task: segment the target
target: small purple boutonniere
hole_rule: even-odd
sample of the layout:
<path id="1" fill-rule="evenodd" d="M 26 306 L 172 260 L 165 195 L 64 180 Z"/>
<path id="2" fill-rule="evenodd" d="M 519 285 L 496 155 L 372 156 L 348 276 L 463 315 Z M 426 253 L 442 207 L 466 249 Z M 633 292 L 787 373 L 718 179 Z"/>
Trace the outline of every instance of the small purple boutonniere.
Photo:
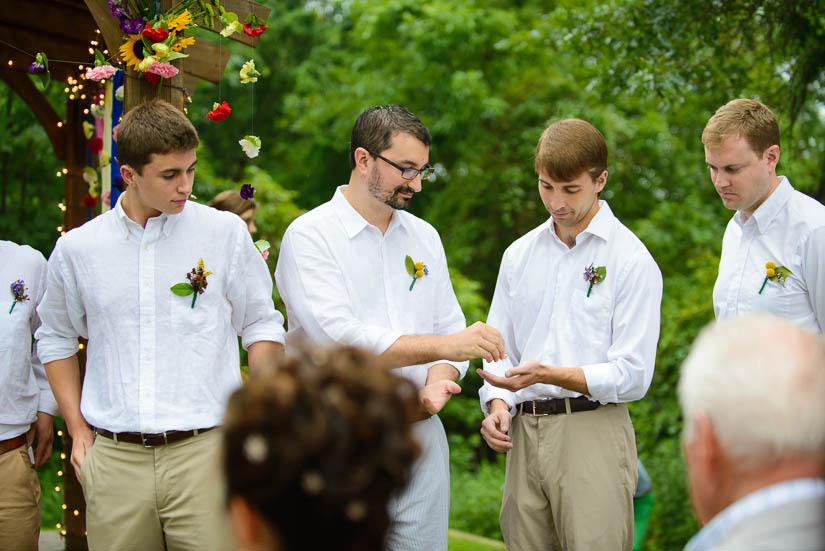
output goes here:
<path id="1" fill-rule="evenodd" d="M 770 280 L 780 283 L 784 286 L 786 280 L 792 273 L 789 269 L 783 266 L 777 266 L 773 261 L 768 261 L 766 264 L 766 276 L 758 293 L 761 295 L 769 279 Z"/>
<path id="2" fill-rule="evenodd" d="M 603 281 L 606 277 L 606 266 L 601 266 L 594 268 L 592 262 L 591 265 L 585 268 L 583 276 L 585 281 L 589 282 L 589 285 L 587 293 L 587 297 L 589 297 L 591 293 L 594 284 L 597 284 Z"/>
<path id="3" fill-rule="evenodd" d="M 198 295 L 203 293 L 207 286 L 207 277 L 214 272 L 205 271 L 204 260 L 201 258 L 198 263 L 197 267 L 188 272 L 186 276 L 189 282 L 184 282 L 173 285 L 170 289 L 173 293 L 179 296 L 184 296 L 193 295 L 192 303 L 190 307 L 194 308 L 195 302 Z"/>
<path id="4" fill-rule="evenodd" d="M 405 258 L 405 266 L 408 273 L 413 279 L 408 291 L 412 291 L 414 285 L 417 280 L 422 278 L 429 273 L 427 266 L 422 262 L 414 262 L 412 258 L 408 254 Z"/>
<path id="5" fill-rule="evenodd" d="M 10 289 L 13 296 L 13 300 L 12 305 L 8 313 L 11 314 L 14 308 L 18 302 L 22 302 L 30 298 L 26 295 L 24 280 L 20 279 L 10 284 Z"/>

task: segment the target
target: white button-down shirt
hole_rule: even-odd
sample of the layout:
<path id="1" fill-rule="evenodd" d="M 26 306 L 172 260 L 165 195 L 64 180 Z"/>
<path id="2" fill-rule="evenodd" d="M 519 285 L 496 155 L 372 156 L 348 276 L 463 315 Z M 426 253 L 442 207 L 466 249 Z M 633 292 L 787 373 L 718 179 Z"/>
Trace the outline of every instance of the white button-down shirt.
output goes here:
<path id="1" fill-rule="evenodd" d="M 237 335 L 245 348 L 258 341 L 284 342 L 283 316 L 273 307 L 271 277 L 244 224 L 238 216 L 189 201 L 182 214 L 151 217 L 144 228 L 130 219 L 119 202 L 116 207 L 60 238 L 49 260 L 48 290 L 38 311 L 44 324 L 36 333 L 43 363 L 73 356 L 77 350 L 77 336 L 89 338 L 86 369 L 80 409 L 89 424 L 115 432 L 136 431 L 149 433 L 211 427 L 221 423 L 228 395 L 241 384 Z M 176 296 L 169 288 L 188 281 L 186 276 L 202 258 L 209 275 L 207 287 L 191 308 L 192 296 Z"/>
<path id="2" fill-rule="evenodd" d="M 340 186 L 330 201 L 299 217 L 288 227 L 282 242 L 275 277 L 278 288 L 287 308 L 288 341 L 306 339 L 325 345 L 333 342 L 367 349 L 376 354 L 384 353 L 401 335 L 449 335 L 465 329 L 465 320 L 451 285 L 444 251 L 438 233 L 431 225 L 405 211 L 395 211 L 385 234 L 365 220 L 349 203 L 342 193 L 346 186 Z M 412 381 L 420 387 L 424 385 L 429 367 L 436 363 L 448 363 L 456 367 L 463 378 L 469 362 L 439 362 L 398 368 L 395 373 Z M 404 267 L 406 255 L 426 265 L 428 273 L 410 288 L 413 279 Z"/>
<path id="3" fill-rule="evenodd" d="M 0 347 L 0 440 L 10 439 L 27 432 L 38 411 L 54 415 L 58 413 L 57 405 L 53 397 L 42 365 L 33 346 L 33 335 L 40 324 L 36 309 L 44 294 L 46 283 L 46 261 L 41 253 L 30 247 L 0 240 Z M 11 291 L 11 284 L 22 279 L 28 299 L 14 304 L 14 296 Z"/>
<path id="4" fill-rule="evenodd" d="M 737 212 L 728 223 L 724 236 L 718 276 L 713 290 L 714 310 L 718 320 L 751 313 L 771 313 L 795 323 L 812 333 L 825 333 L 825 206 L 814 199 L 794 189 L 786 178 L 782 177 L 780 184 L 746 222 L 742 222 L 741 213 Z M 784 284 L 769 280 L 759 294 L 766 275 L 766 264 L 769 260 L 792 271 Z"/>
<path id="5" fill-rule="evenodd" d="M 660 309 L 663 283 L 660 270 L 642 242 L 615 217 L 605 201 L 599 201 L 600 208 L 586 229 L 577 236 L 576 244 L 571 250 L 555 233 L 552 218 L 514 242 L 504 253 L 487 323 L 500 331 L 505 339 L 507 358 L 494 363 L 485 363 L 485 369 L 501 376 L 512 367 L 529 360 L 561 367 L 578 367 L 583 370 L 592 399 L 604 403 L 626 402 L 640 399 L 645 395 L 653 375 L 660 324 Z M 515 415 L 515 406 L 523 401 L 580 396 L 577 392 L 550 384 L 534 384 L 515 393 L 485 383 L 479 391 L 483 411 L 487 414 L 487 403 L 496 398 L 504 400 Z M 591 266 L 606 268 L 606 278 L 594 285 L 588 298 L 589 283 L 584 280 L 584 270 Z"/>

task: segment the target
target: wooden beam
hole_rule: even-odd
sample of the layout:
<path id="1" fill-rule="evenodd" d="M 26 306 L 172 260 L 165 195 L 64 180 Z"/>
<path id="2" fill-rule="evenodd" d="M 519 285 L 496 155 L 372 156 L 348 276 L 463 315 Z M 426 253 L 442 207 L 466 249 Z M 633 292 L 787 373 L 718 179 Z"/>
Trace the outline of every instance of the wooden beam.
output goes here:
<path id="1" fill-rule="evenodd" d="M 242 24 L 249 13 L 253 13 L 262 20 L 266 20 L 271 12 L 271 8 L 257 3 L 250 0 L 221 0 L 221 4 L 226 10 L 237 14 Z M 234 34 L 229 37 L 232 40 L 245 44 L 254 48 L 258 45 L 259 37 L 252 37 L 243 32 Z M 208 27 L 204 25 L 199 27 L 212 32 L 219 33 L 223 28 L 216 16 L 213 27 Z"/>
<path id="2" fill-rule="evenodd" d="M 58 127 L 58 123 L 62 123 L 62 119 L 44 96 L 37 88 L 27 74 L 10 68 L 5 64 L 0 67 L 0 78 L 5 81 L 26 104 L 43 127 L 52 145 L 56 157 L 61 160 L 65 160 L 65 142 L 66 126 Z"/>
<path id="3" fill-rule="evenodd" d="M 197 39 L 195 43 L 185 50 L 190 56 L 181 60 L 181 66 L 184 71 L 198 78 L 202 79 L 215 83 L 219 82 L 223 75 L 228 61 L 231 55 L 229 48 L 222 48 L 203 39 Z"/>
<path id="4" fill-rule="evenodd" d="M 122 38 L 124 34 L 120 29 L 118 20 L 112 16 L 108 6 L 108 0 L 84 0 L 89 12 L 100 31 L 107 48 L 110 52 L 110 56 L 118 53 L 120 45 L 124 42 Z"/>

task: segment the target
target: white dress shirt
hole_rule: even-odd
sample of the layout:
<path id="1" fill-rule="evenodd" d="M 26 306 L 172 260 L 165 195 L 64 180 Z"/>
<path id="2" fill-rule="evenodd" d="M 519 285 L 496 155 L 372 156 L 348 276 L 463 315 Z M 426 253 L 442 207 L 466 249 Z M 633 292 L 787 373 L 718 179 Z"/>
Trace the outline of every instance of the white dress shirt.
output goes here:
<path id="1" fill-rule="evenodd" d="M 58 413 L 57 405 L 53 397 L 42 365 L 38 358 L 32 336 L 41 323 L 36 310 L 43 297 L 46 285 L 46 261 L 40 252 L 30 247 L 0 240 L 0 331 L 0 440 L 12 439 L 26 432 L 35 420 L 38 411 L 54 415 Z M 23 280 L 28 300 L 16 303 L 12 310 L 13 296 L 10 285 L 19 280 Z"/>
<path id="2" fill-rule="evenodd" d="M 552 218 L 514 242 L 504 253 L 487 323 L 500 331 L 504 337 L 508 358 L 485 365 L 485 369 L 501 377 L 510 368 L 529 360 L 561 367 L 578 367 L 583 370 L 591 399 L 604 403 L 626 402 L 641 399 L 645 394 L 652 380 L 660 325 L 660 309 L 663 283 L 660 270 L 642 242 L 615 217 L 605 201 L 599 201 L 600 208 L 586 229 L 577 236 L 576 245 L 571 249 L 556 235 Z M 496 398 L 504 400 L 515 415 L 515 406 L 523 401 L 580 396 L 577 392 L 554 385 L 536 383 L 515 393 L 485 383 L 479 391 L 482 409 L 487 414 L 487 403 Z M 606 278 L 594 285 L 588 298 L 589 283 L 583 278 L 585 267 L 606 267 Z"/>
<path id="3" fill-rule="evenodd" d="M 431 225 L 405 211 L 396 210 L 385 234 L 364 219 L 349 203 L 342 192 L 347 186 L 340 186 L 330 201 L 297 218 L 288 228 L 283 238 L 275 276 L 278 289 L 287 307 L 288 341 L 305 339 L 322 344 L 336 343 L 363 348 L 381 355 L 402 335 L 450 335 L 466 328 L 465 320 L 451 285 L 444 251 L 438 233 Z M 463 378 L 469 362 L 439 362 L 403 367 L 394 370 L 397 374 L 410 380 L 420 387 L 424 386 L 429 367 L 436 363 L 451 363 Z M 429 274 L 417 280 L 410 291 L 412 279 L 405 267 L 406 255 L 426 265 Z"/>
<path id="4" fill-rule="evenodd" d="M 77 352 L 77 336 L 89 338 L 81 411 L 89 424 L 115 432 L 138 431 L 149 433 L 211 427 L 221 423 L 228 395 L 241 384 L 237 335 L 245 348 L 258 341 L 284 342 L 283 316 L 273 306 L 271 277 L 241 218 L 190 201 L 180 214 L 151 217 L 144 228 L 127 217 L 119 201 L 116 207 L 60 238 L 49 260 L 48 291 L 38 311 L 43 322 L 36 335 L 43 363 L 70 357 Z M 176 296 L 169 287 L 187 281 L 186 276 L 202 258 L 210 274 L 207 287 L 191 308 L 192 296 Z"/>
<path id="5" fill-rule="evenodd" d="M 782 177 L 780 184 L 744 224 L 738 211 L 728 223 L 724 236 L 718 276 L 713 291 L 714 310 L 718 320 L 751 313 L 771 313 L 795 323 L 812 333 L 825 333 L 825 206 L 814 199 L 794 189 L 786 178 Z M 767 261 L 789 268 L 792 273 L 784 283 L 769 280 L 760 294 L 760 290 L 766 276 Z"/>

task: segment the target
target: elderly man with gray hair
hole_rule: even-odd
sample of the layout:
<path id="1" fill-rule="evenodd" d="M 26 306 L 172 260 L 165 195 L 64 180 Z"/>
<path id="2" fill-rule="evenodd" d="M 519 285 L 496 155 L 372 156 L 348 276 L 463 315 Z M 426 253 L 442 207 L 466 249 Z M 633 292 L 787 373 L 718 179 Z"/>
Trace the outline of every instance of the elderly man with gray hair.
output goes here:
<path id="1" fill-rule="evenodd" d="M 714 549 L 791 549 L 796 550 L 825 549 L 825 340 L 779 318 L 760 316 L 726 320 L 708 327 L 700 334 L 683 366 L 679 386 L 679 398 L 685 420 L 684 445 L 691 496 L 697 516 L 704 527 L 687 545 L 687 551 Z"/>

